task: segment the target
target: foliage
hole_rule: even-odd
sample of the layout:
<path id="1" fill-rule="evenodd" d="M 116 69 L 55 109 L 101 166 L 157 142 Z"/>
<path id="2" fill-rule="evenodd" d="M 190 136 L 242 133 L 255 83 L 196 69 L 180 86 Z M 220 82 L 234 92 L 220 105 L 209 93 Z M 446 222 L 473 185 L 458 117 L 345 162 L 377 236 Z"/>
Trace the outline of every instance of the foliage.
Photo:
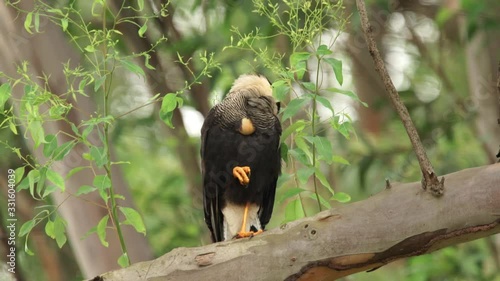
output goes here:
<path id="1" fill-rule="evenodd" d="M 330 166 L 334 163 L 345 165 L 350 163 L 333 150 L 332 144 L 328 137 L 329 128 L 349 139 L 352 129 L 351 120 L 345 112 L 335 112 L 331 99 L 334 94 L 346 94 L 359 102 L 359 98 L 352 92 L 335 87 L 323 87 L 325 66 L 329 68 L 340 87 L 343 83 L 342 61 L 334 58 L 332 48 L 338 36 L 346 23 L 342 0 L 334 3 L 327 1 L 283 1 L 283 5 L 254 0 L 255 12 L 269 21 L 275 29 L 275 34 L 263 35 L 259 29 L 243 35 L 237 28 L 232 28 L 237 37 L 236 43 L 232 38 L 230 48 L 253 52 L 278 78 L 273 82 L 274 93 L 277 99 L 285 104 L 280 112 L 282 121 L 285 125 L 281 140 L 282 157 L 291 169 L 292 177 L 286 175 L 279 183 L 288 186 L 282 193 L 279 203 L 286 201 L 285 222 L 297 219 L 306 215 L 307 211 L 303 201 L 307 198 L 311 198 L 317 202 L 317 211 L 331 208 L 330 200 L 345 202 L 350 201 L 350 196 L 343 192 L 335 192 L 324 172 L 324 167 Z M 291 53 L 287 61 L 284 55 L 261 47 L 262 41 L 280 36 L 285 37 L 291 44 Z M 318 110 L 320 106 L 328 110 L 330 117 L 321 120 Z M 336 27 L 339 31 L 332 37 L 325 35 L 325 30 Z M 307 190 L 308 181 L 312 182 L 313 190 Z M 329 197 L 325 198 L 320 189 L 324 189 Z M 286 183 L 293 180 L 293 184 Z"/>
<path id="2" fill-rule="evenodd" d="M 16 171 L 22 192 L 29 193 L 45 206 L 35 208 L 35 217 L 23 226 L 22 233 L 27 237 L 39 225 L 59 246 L 66 245 L 66 223 L 49 200 L 50 194 L 62 191 L 69 196 L 80 196 L 93 192 L 101 197 L 100 205 L 110 213 L 88 233 L 97 236 L 104 245 L 110 241 L 103 230 L 107 227 L 115 230 L 112 208 L 120 215 L 120 194 L 111 195 L 111 176 L 100 168 L 121 164 L 139 210 L 144 215 L 142 224 L 134 215 L 117 225 L 133 222 L 138 231 L 145 230 L 156 255 L 160 255 L 176 247 L 201 245 L 205 231 L 202 219 L 202 211 L 194 208 L 186 188 L 188 180 L 182 170 L 175 137 L 163 133 L 154 115 L 136 117 L 144 106 L 160 102 L 160 119 L 173 128 L 173 114 L 179 107 L 190 108 L 195 103 L 192 89 L 202 82 L 213 95 L 207 98 L 211 101 L 219 99 L 218 94 L 226 92 L 236 76 L 253 70 L 265 73 L 272 80 L 275 96 L 283 105 L 280 114 L 283 121 L 282 154 L 286 164 L 279 186 L 276 205 L 270 228 L 349 200 L 359 200 L 382 190 L 386 177 L 392 181 L 414 181 L 420 179 L 420 172 L 402 127 L 385 100 L 370 102 L 370 108 L 384 115 L 383 133 L 375 137 L 364 131 L 355 115 L 349 116 L 337 102 L 344 96 L 350 98 L 349 104 L 365 105 L 352 90 L 352 61 L 337 47 L 350 44 L 336 38 L 348 25 L 344 15 L 351 13 L 340 4 L 327 1 L 173 1 L 176 13 L 174 20 L 184 18 L 187 26 L 178 42 L 167 41 L 151 23 L 164 20 L 170 11 L 166 5 L 156 12 L 142 7 L 143 1 L 128 1 L 133 6 L 123 6 L 119 15 L 106 6 L 108 1 L 71 1 L 71 5 L 51 1 L 52 8 L 37 0 L 33 10 L 19 11 L 27 34 L 43 34 L 45 19 L 55 22 L 81 54 L 83 62 L 78 66 L 68 62 L 63 65 L 68 92 L 54 94 L 50 88 L 50 77 L 31 77 L 29 62 L 18 65 L 19 78 L 1 76 L 10 82 L 0 85 L 1 139 L 11 153 L 25 162 Z M 464 41 L 454 45 L 444 31 L 458 15 L 466 14 L 469 38 L 480 29 L 498 30 L 498 21 L 490 2 L 474 5 L 472 1 L 461 1 L 462 9 L 455 11 L 443 5 L 426 4 L 426 9 L 437 9 L 436 18 L 425 20 L 439 29 L 440 44 L 429 42 L 429 54 L 415 51 L 409 39 L 394 32 L 384 36 L 384 48 L 388 55 L 394 54 L 393 45 L 409 52 L 413 63 L 404 74 L 402 98 L 410 111 L 438 174 L 484 164 L 486 160 L 480 138 L 474 129 L 475 108 L 471 108 L 463 57 Z M 351 276 L 347 280 L 496 280 L 492 248 L 483 240 L 439 251 L 434 254 L 401 261 L 374 271 Z M 172 60 L 186 68 L 190 81 L 181 81 L 181 87 L 159 93 L 140 93 L 146 97 L 140 104 L 121 112 L 114 112 L 111 103 L 121 98 L 110 94 L 115 84 L 133 85 L 128 80 L 132 77 L 144 84 L 146 73 L 156 66 L 152 59 L 154 52 L 173 54 Z M 68 178 L 83 169 L 93 170 L 96 177 L 92 184 L 82 186 L 72 193 L 54 168 L 79 146 L 88 148 L 83 154 L 88 164 L 70 171 Z M 437 59 L 447 77 L 453 78 L 452 89 L 441 89 L 435 100 L 425 101 L 419 98 L 416 88 L 430 78 L 440 81 L 446 80 L 427 63 L 428 58 Z M 154 38 L 154 44 L 145 52 L 130 53 L 126 45 L 119 22 L 135 25 L 138 38 Z M 73 124 L 67 117 L 68 112 L 79 110 L 78 103 L 87 99 L 95 100 L 100 108 L 89 119 Z M 23 154 L 19 145 L 13 145 L 12 139 L 31 139 L 48 160 L 40 161 Z M 416 12 L 386 11 L 387 1 L 372 1 L 387 18 L 394 20 L 409 15 L 425 22 Z M 60 119 L 73 129 L 71 134 L 46 132 L 43 125 Z M 120 161 L 114 164 L 109 158 L 109 145 L 115 146 Z M 18 87 L 24 91 L 23 99 L 15 99 L 11 93 Z M 187 139 L 195 148 L 200 139 L 195 135 Z M 14 114 L 12 103 L 20 105 L 21 112 Z M 214 71 L 219 62 L 224 71 Z M 119 261 L 125 265 L 127 254 Z M 111 196 L 119 199 L 114 206 Z M 355 12 L 351 20 L 356 26 Z M 184 124 L 192 122 L 185 117 Z"/>
<path id="3" fill-rule="evenodd" d="M 10 77 L 1 72 L 0 76 L 10 82 L 1 85 L 0 90 L 1 107 L 4 108 L 13 88 L 24 87 L 24 96 L 15 102 L 19 103 L 19 113 L 14 115 L 12 105 L 1 112 L 4 118 L 2 127 L 10 129 L 14 134 L 18 134 L 18 129 L 25 128 L 23 135 L 33 140 L 35 149 L 41 147 L 46 160 L 41 162 L 32 157 L 23 157 L 19 149 L 4 142 L 26 164 L 16 169 L 16 177 L 19 181 L 18 190 L 28 189 L 32 197 L 37 200 L 47 200 L 49 195 L 58 190 L 76 197 L 96 191 L 103 201 L 100 206 L 108 210 L 108 214 L 101 219 L 97 226 L 91 229 L 85 236 L 95 232 L 103 245 L 107 247 L 106 232 L 109 220 L 120 239 L 122 255 L 117 261 L 122 267 L 130 264 L 125 242 L 121 230 L 121 225 L 131 225 L 139 232 L 146 235 L 146 229 L 142 219 L 138 212 L 131 208 L 119 206 L 117 199 L 123 199 L 122 195 L 115 193 L 110 167 L 128 162 L 112 162 L 110 155 L 110 129 L 115 123 L 117 119 L 136 110 L 132 110 L 119 116 L 113 116 L 110 112 L 110 97 L 112 80 L 116 77 L 115 70 L 122 68 L 145 79 L 144 68 L 155 69 L 149 62 L 150 54 L 166 39 L 161 36 L 149 50 L 124 56 L 120 48 L 124 38 L 117 26 L 123 23 L 137 24 L 135 20 L 142 19 L 143 25 L 138 27 L 138 36 L 143 37 L 148 28 L 147 21 L 167 16 L 167 3 L 162 4 L 157 14 L 143 13 L 140 17 L 128 16 L 129 11 L 143 12 L 144 2 L 140 1 L 129 7 L 124 0 L 118 10 L 110 9 L 106 1 L 96 0 L 92 2 L 91 16 L 94 20 L 102 22 L 102 26 L 91 26 L 78 8 L 72 5 L 59 8 L 42 1 L 36 1 L 33 10 L 27 11 L 19 9 L 14 1 L 7 3 L 25 15 L 24 28 L 29 34 L 44 32 L 40 25 L 41 19 L 46 19 L 58 25 L 84 57 L 81 65 L 73 66 L 71 62 L 65 63 L 63 70 L 66 80 L 68 92 L 62 93 L 52 93 L 50 87 L 50 77 L 31 77 L 29 64 L 25 61 L 17 68 L 18 77 Z M 33 254 L 28 245 L 28 236 L 35 226 L 45 222 L 45 233 L 56 241 L 60 248 L 67 242 L 66 233 L 67 222 L 57 213 L 59 206 L 45 205 L 34 218 L 25 222 L 20 229 L 19 237 L 25 236 L 25 252 Z M 171 126 L 172 111 L 183 103 L 182 92 L 187 90 L 203 76 L 210 76 L 210 70 L 217 66 L 210 54 L 205 53 L 200 55 L 200 60 L 205 66 L 200 73 L 192 73 L 195 79 L 175 94 L 155 95 L 147 104 L 163 100 L 160 113 L 166 124 Z M 96 98 L 100 96 L 102 100 L 102 108 L 94 116 L 77 124 L 68 119 L 67 115 L 77 104 L 70 102 L 88 98 Z M 76 167 L 68 173 L 65 179 L 53 167 L 77 146 L 84 146 L 89 149 L 80 155 L 88 161 L 88 165 Z M 95 175 L 92 186 L 82 185 L 75 194 L 65 190 L 65 180 L 83 169 L 90 169 Z M 73 135 L 62 131 L 51 134 L 45 132 L 44 123 L 62 120 L 71 127 Z M 125 216 L 125 220 L 119 221 L 118 211 Z M 139 59 L 143 61 L 143 67 L 134 62 Z M 63 143 L 58 142 L 64 138 L 69 140 Z M 186 63 L 179 55 L 180 63 Z"/>

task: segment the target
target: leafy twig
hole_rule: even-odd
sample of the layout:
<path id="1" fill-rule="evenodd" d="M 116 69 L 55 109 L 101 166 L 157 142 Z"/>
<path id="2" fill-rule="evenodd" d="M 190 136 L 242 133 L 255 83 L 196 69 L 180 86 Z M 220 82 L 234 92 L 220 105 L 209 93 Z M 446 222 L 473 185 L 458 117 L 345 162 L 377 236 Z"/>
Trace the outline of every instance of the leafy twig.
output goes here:
<path id="1" fill-rule="evenodd" d="M 355 0 L 360 14 L 361 24 L 370 54 L 373 59 L 377 73 L 379 74 L 394 106 L 397 112 L 400 117 L 409 137 L 417 157 L 423 175 L 422 186 L 425 189 L 429 189 L 436 196 L 442 195 L 444 191 L 444 178 L 439 181 L 429 160 L 422 144 L 420 138 L 406 107 L 401 100 L 395 87 L 391 80 L 377 47 L 372 34 L 373 30 L 369 22 L 364 1 L 362 0 Z"/>

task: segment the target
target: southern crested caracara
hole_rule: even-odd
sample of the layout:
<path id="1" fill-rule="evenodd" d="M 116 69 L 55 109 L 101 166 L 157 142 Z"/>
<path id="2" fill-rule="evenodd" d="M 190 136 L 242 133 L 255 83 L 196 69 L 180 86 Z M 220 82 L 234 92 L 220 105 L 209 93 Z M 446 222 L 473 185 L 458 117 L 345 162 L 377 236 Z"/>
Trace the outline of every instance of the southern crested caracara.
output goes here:
<path id="1" fill-rule="evenodd" d="M 273 210 L 276 184 L 281 168 L 279 145 L 282 128 L 277 115 L 279 108 L 272 95 L 272 89 L 269 82 L 265 77 L 257 75 L 242 75 L 235 81 L 228 94 L 223 101 L 211 109 L 201 129 L 201 151 L 203 175 L 204 216 L 214 242 L 229 240 L 233 238 L 249 237 L 262 232 L 269 221 Z"/>

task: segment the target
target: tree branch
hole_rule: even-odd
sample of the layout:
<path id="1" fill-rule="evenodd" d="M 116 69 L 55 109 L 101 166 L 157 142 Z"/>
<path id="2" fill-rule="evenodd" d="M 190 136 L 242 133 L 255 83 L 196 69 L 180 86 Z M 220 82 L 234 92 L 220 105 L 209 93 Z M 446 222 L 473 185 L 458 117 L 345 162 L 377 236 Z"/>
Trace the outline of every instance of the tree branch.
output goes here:
<path id="1" fill-rule="evenodd" d="M 498 100 L 499 114 L 500 112 L 500 60 L 498 63 L 497 80 L 497 88 Z M 497 162 L 500 163 L 500 148 L 499 151 L 496 157 L 499 158 Z M 498 117 L 497 122 L 499 125 L 500 127 L 500 117 L 499 119 Z"/>
<path id="2" fill-rule="evenodd" d="M 423 175 L 422 186 L 425 189 L 429 188 L 429 189 L 434 195 L 439 196 L 443 194 L 444 190 L 444 178 L 439 181 L 435 173 L 431 163 L 428 158 L 417 131 L 414 125 L 407 109 L 403 102 L 402 102 L 396 89 L 392 82 L 379 52 L 372 34 L 373 31 L 368 19 L 365 5 L 363 0 L 356 0 L 356 2 L 360 15 L 362 27 L 368 47 L 370 53 L 374 61 L 376 71 L 378 72 L 381 78 L 393 104 L 404 126 L 409 137 L 415 152 Z"/>
<path id="3" fill-rule="evenodd" d="M 127 268 L 103 274 L 102 279 L 107 281 L 150 280 L 332 280 L 358 272 L 380 267 L 397 259 L 429 253 L 445 247 L 491 235 L 500 232 L 500 163 L 488 166 L 469 169 L 447 175 L 447 195 L 436 202 L 428 192 L 417 189 L 418 182 L 403 184 L 392 184 L 390 189 L 385 189 L 378 194 L 362 201 L 340 206 L 320 213 L 315 216 L 292 222 L 249 239 L 242 239 L 212 244 L 194 248 L 178 248 L 153 261 L 138 263 Z"/>

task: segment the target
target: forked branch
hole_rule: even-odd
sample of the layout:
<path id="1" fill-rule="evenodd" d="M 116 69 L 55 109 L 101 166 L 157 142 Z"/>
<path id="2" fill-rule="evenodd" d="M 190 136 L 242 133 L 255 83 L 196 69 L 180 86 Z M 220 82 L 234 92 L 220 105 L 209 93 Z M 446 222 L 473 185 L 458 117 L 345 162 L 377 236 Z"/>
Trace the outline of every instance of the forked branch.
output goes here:
<path id="1" fill-rule="evenodd" d="M 362 0 L 356 0 L 356 2 L 360 15 L 362 27 L 369 51 L 373 59 L 377 73 L 379 74 L 394 106 L 405 128 L 417 157 L 423 175 L 422 184 L 423 189 L 429 189 L 434 195 L 439 196 L 443 194 L 444 190 L 444 177 L 439 181 L 429 160 L 423 146 L 417 131 L 406 107 L 401 100 L 395 87 L 391 80 L 384 63 L 379 52 L 372 34 L 373 30 L 368 18 L 364 1 Z"/>

